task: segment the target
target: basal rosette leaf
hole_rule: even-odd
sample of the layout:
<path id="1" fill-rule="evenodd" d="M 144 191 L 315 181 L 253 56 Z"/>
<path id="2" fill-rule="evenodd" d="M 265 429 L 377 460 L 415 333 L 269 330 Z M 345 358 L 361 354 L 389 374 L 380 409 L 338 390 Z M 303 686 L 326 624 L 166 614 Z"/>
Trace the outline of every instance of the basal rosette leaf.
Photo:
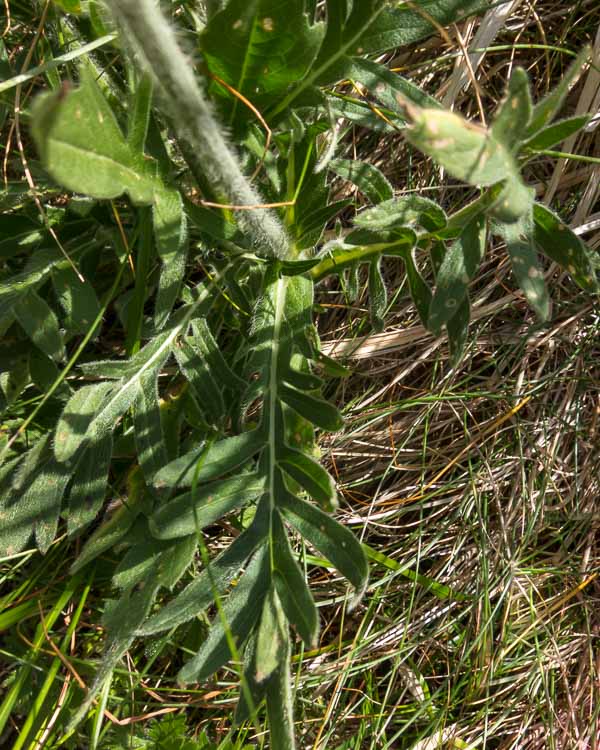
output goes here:
<path id="1" fill-rule="evenodd" d="M 264 546 L 255 553 L 239 581 L 227 598 L 223 606 L 223 620 L 218 616 L 213 620 L 207 638 L 195 656 L 186 663 L 179 673 L 178 679 L 183 684 L 199 681 L 205 679 L 230 660 L 232 655 L 229 646 L 227 633 L 223 624 L 224 619 L 236 643 L 243 644 L 253 629 L 260 615 L 259 603 L 263 602 L 270 587 L 270 574 L 266 550 Z"/>

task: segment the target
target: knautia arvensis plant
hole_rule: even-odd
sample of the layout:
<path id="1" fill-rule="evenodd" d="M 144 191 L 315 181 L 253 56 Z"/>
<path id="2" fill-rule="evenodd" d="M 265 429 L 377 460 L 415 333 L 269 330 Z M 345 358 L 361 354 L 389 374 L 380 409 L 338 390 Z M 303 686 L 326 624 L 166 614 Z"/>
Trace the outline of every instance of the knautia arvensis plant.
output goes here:
<path id="1" fill-rule="evenodd" d="M 238 668 L 241 689 L 235 722 L 251 720 L 266 702 L 272 749 L 295 747 L 290 658 L 297 638 L 310 650 L 318 642 L 320 618 L 299 556 L 299 541 L 318 552 L 350 582 L 349 606 L 358 604 L 368 587 L 366 554 L 354 534 L 335 520 L 336 484 L 317 456 L 315 432 L 343 430 L 343 416 L 322 394 L 327 377 L 344 377 L 345 367 L 322 354 L 314 322 L 314 287 L 325 279 L 341 274 L 348 289 L 356 288 L 358 268 L 367 266 L 372 326 L 382 329 L 388 304 L 382 263 L 403 263 L 413 301 L 425 326 L 437 335 L 445 328 L 456 364 L 467 341 L 470 314 L 469 289 L 493 235 L 504 240 L 516 280 L 541 321 L 549 316 L 549 299 L 538 252 L 565 267 L 580 287 L 593 294 L 599 288 L 594 257 L 575 234 L 536 197 L 521 175 L 526 162 L 587 124 L 586 116 L 555 121 L 573 81 L 587 61 L 584 49 L 560 85 L 534 105 L 526 72 L 516 67 L 490 127 L 473 124 L 372 59 L 378 53 L 413 42 L 489 5 L 481 0 L 409 3 L 337 0 L 237 0 L 205 2 L 183 52 L 176 31 L 153 0 L 107 0 L 105 17 L 95 3 L 74 27 L 82 37 L 98 35 L 112 21 L 118 33 L 119 64 L 105 71 L 98 56 L 80 62 L 77 82 L 40 95 L 31 110 L 31 132 L 48 179 L 72 196 L 66 226 L 77 215 L 77 243 L 66 242 L 83 282 L 55 245 L 43 248 L 4 277 L 0 294 L 0 321 L 15 343 L 1 374 L 3 409 L 28 388 L 44 391 L 41 427 L 31 420 L 3 446 L 0 543 L 3 555 L 17 554 L 33 540 L 43 555 L 62 530 L 84 542 L 73 573 L 111 554 L 115 597 L 105 605 L 106 656 L 72 723 L 82 720 L 134 639 L 176 630 L 208 610 L 213 618 L 201 646 L 178 672 L 181 684 L 201 683 L 230 662 Z M 366 102 L 341 95 L 346 79 L 361 83 L 410 143 L 457 180 L 480 190 L 477 198 L 452 215 L 427 197 L 402 194 L 371 164 L 334 158 L 341 120 L 379 128 L 381 123 Z M 324 244 L 323 233 L 351 202 L 330 199 L 329 174 L 354 183 L 370 205 L 356 214 L 351 227 Z M 94 360 L 93 344 L 112 307 L 126 335 L 123 356 Z M 206 544 L 225 515 L 234 534 L 232 543 L 211 558 Z M 95 282 L 95 269 L 105 267 L 109 257 L 112 279 Z M 116 486 L 123 500 L 116 510 L 104 505 Z M 119 218 L 108 232 L 106 215 Z"/>

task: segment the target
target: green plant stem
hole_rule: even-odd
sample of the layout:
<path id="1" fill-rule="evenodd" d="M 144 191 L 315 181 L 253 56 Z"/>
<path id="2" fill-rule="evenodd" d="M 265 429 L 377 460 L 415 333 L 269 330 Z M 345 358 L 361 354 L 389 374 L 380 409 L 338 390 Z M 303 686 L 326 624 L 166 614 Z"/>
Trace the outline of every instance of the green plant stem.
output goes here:
<path id="1" fill-rule="evenodd" d="M 530 152 L 532 156 L 546 156 L 577 161 L 585 163 L 596 164 L 600 164 L 600 158 L 572 153 L 550 150 L 544 150 L 532 149 Z"/>
<path id="2" fill-rule="evenodd" d="M 152 75 L 162 93 L 165 107 L 178 137 L 190 147 L 187 153 L 193 159 L 192 170 L 204 174 L 228 202 L 236 206 L 257 207 L 240 212 L 240 221 L 252 236 L 261 254 L 283 258 L 289 253 L 289 243 L 283 227 L 275 215 L 261 206 L 264 202 L 243 174 L 237 158 L 200 87 L 194 73 L 194 66 L 178 45 L 175 32 L 153 0 L 107 0 L 107 4 L 116 20 L 124 30 L 127 39 L 141 56 L 145 66 Z"/>

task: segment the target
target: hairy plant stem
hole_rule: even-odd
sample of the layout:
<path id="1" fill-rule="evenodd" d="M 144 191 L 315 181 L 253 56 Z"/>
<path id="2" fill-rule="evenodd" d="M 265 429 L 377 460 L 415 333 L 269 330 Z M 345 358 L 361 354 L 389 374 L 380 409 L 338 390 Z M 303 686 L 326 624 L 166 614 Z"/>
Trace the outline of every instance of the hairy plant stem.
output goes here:
<path id="1" fill-rule="evenodd" d="M 197 80 L 192 62 L 179 47 L 174 31 L 154 0 L 105 0 L 113 16 L 153 77 L 162 93 L 167 113 L 180 140 L 186 144 L 185 154 L 194 173 L 203 174 L 228 203 L 246 206 L 257 206 L 265 203 L 242 173 L 237 156 L 225 137 L 223 130 Z M 289 243 L 283 227 L 276 216 L 268 210 L 258 208 L 240 212 L 240 222 L 251 235 L 260 254 L 282 258 L 288 255 Z"/>

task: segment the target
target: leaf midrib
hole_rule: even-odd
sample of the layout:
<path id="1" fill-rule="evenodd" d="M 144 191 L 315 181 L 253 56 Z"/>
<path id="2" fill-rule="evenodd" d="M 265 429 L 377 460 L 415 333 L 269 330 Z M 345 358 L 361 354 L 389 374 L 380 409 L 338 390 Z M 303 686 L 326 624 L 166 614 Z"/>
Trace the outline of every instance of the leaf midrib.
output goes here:
<path id="1" fill-rule="evenodd" d="M 276 452 L 276 407 L 279 399 L 277 386 L 278 380 L 279 338 L 280 338 L 287 283 L 285 277 L 281 277 L 276 281 L 275 305 L 275 312 L 273 326 L 273 343 L 271 349 L 271 356 L 269 368 L 269 383 L 268 406 L 269 421 L 268 430 L 268 448 L 269 452 L 268 471 L 268 486 L 269 504 L 271 515 L 275 508 L 275 474 L 277 461 Z M 271 544 L 271 568 L 274 569 L 273 552 Z M 270 535 L 272 540 L 272 523 L 270 519 Z"/>

